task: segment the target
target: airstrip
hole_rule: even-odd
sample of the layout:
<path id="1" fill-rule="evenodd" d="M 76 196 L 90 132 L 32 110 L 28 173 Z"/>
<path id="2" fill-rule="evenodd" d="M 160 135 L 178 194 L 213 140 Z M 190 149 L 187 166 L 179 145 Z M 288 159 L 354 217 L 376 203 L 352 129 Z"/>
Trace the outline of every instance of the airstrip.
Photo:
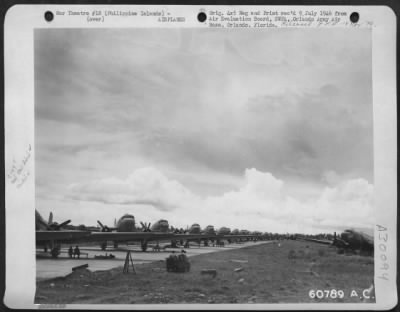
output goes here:
<path id="1" fill-rule="evenodd" d="M 108 247 L 106 251 L 102 251 L 99 246 L 80 246 L 81 254 L 80 258 L 71 259 L 68 254 L 68 246 L 63 248 L 60 255 L 57 259 L 53 259 L 48 255 L 44 255 L 40 248 L 37 251 L 38 256 L 36 260 L 36 278 L 38 281 L 50 278 L 64 276 L 72 272 L 72 268 L 78 266 L 88 264 L 88 270 L 95 271 L 107 270 L 124 265 L 127 251 L 130 250 L 134 264 L 145 263 L 164 260 L 172 253 L 180 253 L 183 249 L 188 257 L 190 257 L 202 254 L 217 252 L 262 244 L 271 243 L 271 241 L 265 242 L 266 241 L 248 242 L 227 244 L 223 247 L 203 246 L 199 247 L 198 244 L 191 243 L 190 248 L 174 249 L 170 248 L 160 251 L 153 251 L 150 245 L 148 252 L 142 252 L 139 245 L 130 245 L 122 244 L 117 248 Z M 110 254 L 114 255 L 115 259 L 95 259 L 95 256 L 109 256 Z"/>

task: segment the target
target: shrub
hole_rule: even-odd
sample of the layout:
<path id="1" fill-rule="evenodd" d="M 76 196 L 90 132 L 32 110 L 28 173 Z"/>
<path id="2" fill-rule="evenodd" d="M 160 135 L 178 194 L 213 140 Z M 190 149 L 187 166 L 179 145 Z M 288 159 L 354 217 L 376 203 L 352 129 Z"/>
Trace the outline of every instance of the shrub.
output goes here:
<path id="1" fill-rule="evenodd" d="M 188 258 L 185 254 L 182 254 L 178 255 L 170 255 L 166 260 L 166 268 L 168 272 L 189 272 L 190 270 L 190 263 Z"/>

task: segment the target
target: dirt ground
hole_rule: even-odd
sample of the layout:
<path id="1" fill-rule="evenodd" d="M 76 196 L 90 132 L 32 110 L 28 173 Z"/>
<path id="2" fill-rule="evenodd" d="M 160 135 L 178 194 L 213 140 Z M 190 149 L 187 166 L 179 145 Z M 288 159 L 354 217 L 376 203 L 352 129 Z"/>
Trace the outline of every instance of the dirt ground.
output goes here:
<path id="1" fill-rule="evenodd" d="M 136 273 L 123 274 L 122 267 L 106 271 L 91 272 L 85 269 L 74 272 L 65 277 L 42 281 L 37 283 L 35 303 L 67 304 L 72 303 L 104 304 L 189 303 L 296 303 L 319 302 L 371 302 L 362 296 L 362 291 L 370 287 L 373 281 L 374 262 L 373 257 L 354 255 L 337 254 L 336 248 L 311 242 L 286 240 L 278 244 L 266 244 L 190 257 L 191 269 L 189 273 L 171 273 L 166 271 L 165 261 L 161 261 L 135 265 Z M 344 298 L 329 298 L 333 293 L 329 292 L 328 298 L 318 298 L 310 298 L 309 294 L 311 290 L 333 291 L 343 290 Z M 199 274 L 204 269 L 217 269 L 217 277 Z"/>

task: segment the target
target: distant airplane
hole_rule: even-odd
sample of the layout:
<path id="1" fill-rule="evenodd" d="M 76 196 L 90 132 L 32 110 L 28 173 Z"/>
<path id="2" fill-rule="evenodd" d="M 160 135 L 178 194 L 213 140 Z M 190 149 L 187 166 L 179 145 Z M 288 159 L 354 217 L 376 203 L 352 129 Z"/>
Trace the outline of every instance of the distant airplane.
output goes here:
<path id="1" fill-rule="evenodd" d="M 358 250 L 361 252 L 373 253 L 374 249 L 374 241 L 372 232 L 369 234 L 361 230 L 348 229 L 341 233 L 339 238 L 334 235 L 334 240 L 333 244 L 340 248 Z"/>
<path id="2" fill-rule="evenodd" d="M 257 232 L 254 234 L 250 233 L 250 231 L 244 230 L 240 231 L 236 229 L 235 232 L 231 232 L 229 227 L 222 227 L 216 232 L 213 225 L 209 225 L 201 231 L 200 226 L 196 223 L 191 226 L 191 228 L 182 236 L 186 241 L 185 246 L 189 246 L 189 241 L 196 241 L 200 246 L 200 242 L 203 240 L 204 246 L 208 246 L 209 242 L 220 244 L 221 240 L 226 240 L 229 244 L 233 241 L 251 240 L 258 240 L 265 239 L 261 232 Z"/>
<path id="3" fill-rule="evenodd" d="M 148 241 L 157 241 L 157 246 L 159 240 L 167 240 L 168 237 L 164 235 L 173 233 L 169 231 L 169 224 L 167 220 L 163 219 L 159 220 L 151 226 L 152 223 L 140 222 L 141 228 L 136 227 L 135 219 L 133 215 L 129 214 L 124 214 L 119 220 L 114 222 L 114 227 L 112 228 L 105 226 L 99 221 L 97 221 L 102 228 L 104 232 L 109 232 L 109 233 L 114 231 L 119 233 L 121 232 L 128 233 L 126 232 L 139 233 L 149 233 L 149 235 L 128 235 L 129 237 L 133 237 L 132 241 L 140 241 L 142 250 L 146 252 Z M 119 242 L 128 240 L 124 237 L 122 240 L 114 239 L 114 247 L 117 248 Z M 102 250 L 105 250 L 107 246 L 107 242 L 102 242 Z M 111 234 L 116 237 L 121 237 L 121 235 Z"/>
<path id="4" fill-rule="evenodd" d="M 170 232 L 169 224 L 167 220 L 163 219 L 162 219 L 160 220 L 159 220 L 151 226 L 150 230 L 153 232 L 164 232 L 162 233 Z M 148 228 L 150 225 L 149 223 L 149 225 Z"/>
<path id="5" fill-rule="evenodd" d="M 57 222 L 53 222 L 53 214 L 54 213 L 50 212 L 48 221 L 46 222 L 43 218 L 38 212 L 39 211 L 35 210 L 35 226 L 36 230 L 55 231 L 59 230 L 64 226 L 70 223 L 71 221 L 72 220 L 67 220 L 59 224 Z"/>
<path id="6" fill-rule="evenodd" d="M 220 227 L 222 228 L 218 229 L 217 234 L 219 236 L 226 236 L 231 234 L 231 229 L 227 227 Z M 232 243 L 232 238 L 227 238 L 227 242 L 230 243 Z M 221 240 L 219 239 L 217 239 L 218 244 L 219 244 Z"/>
<path id="7" fill-rule="evenodd" d="M 142 229 L 136 227 L 135 219 L 133 215 L 128 214 L 124 214 L 118 221 L 114 220 L 114 227 L 109 227 L 103 224 L 99 221 L 96 222 L 101 226 L 103 232 L 110 232 L 114 231 L 121 232 L 169 232 L 169 225 L 167 220 L 163 219 L 159 220 L 151 226 L 151 223 L 146 223 L 140 222 Z"/>
<path id="8" fill-rule="evenodd" d="M 226 227 L 221 227 L 217 232 L 218 235 L 227 235 L 231 234 L 231 232 L 230 228 Z"/>
<path id="9" fill-rule="evenodd" d="M 204 235 L 204 231 L 202 231 L 200 225 L 197 223 L 193 223 L 190 228 L 188 226 L 185 231 L 181 228 L 180 230 L 176 229 L 174 233 L 176 234 L 176 239 L 172 243 L 175 248 L 177 245 L 177 241 L 178 241 L 187 248 L 188 246 L 189 248 L 189 242 L 193 241 L 197 242 L 200 246 L 201 241 L 208 240 L 210 236 Z"/>
<path id="10" fill-rule="evenodd" d="M 49 247 L 52 257 L 56 257 L 60 254 L 59 242 L 69 242 L 84 238 L 91 233 L 87 231 L 67 230 L 61 229 L 66 225 L 72 221 L 70 219 L 59 224 L 53 221 L 53 215 L 50 211 L 49 219 L 47 223 L 36 209 L 35 211 L 35 218 L 36 240 L 36 245 L 44 248 L 46 253 Z"/>
<path id="11" fill-rule="evenodd" d="M 207 234 L 216 235 L 216 232 L 213 225 L 208 225 L 203 231 L 204 234 Z"/>
<path id="12" fill-rule="evenodd" d="M 188 231 L 189 234 L 200 234 L 201 232 L 201 228 L 199 224 L 196 223 L 192 224 L 192 225 Z"/>
<path id="13" fill-rule="evenodd" d="M 139 231 L 136 227 L 135 220 L 134 216 L 129 214 L 124 214 L 118 221 L 114 220 L 114 227 L 108 227 L 107 225 L 103 225 L 98 219 L 97 223 L 101 226 L 102 232 L 110 232 L 114 231 L 121 232 L 135 232 Z"/>
<path id="14" fill-rule="evenodd" d="M 335 246 L 341 249 L 348 249 L 361 252 L 359 253 L 365 252 L 369 254 L 373 253 L 374 249 L 374 245 L 373 232 L 369 233 L 365 230 L 347 229 L 339 235 L 336 235 L 336 231 L 334 234 L 332 239 L 325 238 L 321 239 L 320 238 L 304 237 L 299 236 L 299 238 L 309 241 L 311 241 L 322 244 Z"/>

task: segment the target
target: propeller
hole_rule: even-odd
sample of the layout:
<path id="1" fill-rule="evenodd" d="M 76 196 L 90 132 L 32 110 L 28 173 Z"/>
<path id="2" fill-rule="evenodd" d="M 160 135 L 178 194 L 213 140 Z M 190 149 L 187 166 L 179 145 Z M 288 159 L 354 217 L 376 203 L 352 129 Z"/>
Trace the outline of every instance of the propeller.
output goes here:
<path id="1" fill-rule="evenodd" d="M 142 231 L 145 232 L 151 232 L 150 225 L 151 227 L 151 223 L 147 223 L 149 224 L 141 222 L 140 223 L 142 227 Z"/>
<path id="2" fill-rule="evenodd" d="M 101 228 L 101 231 L 104 232 L 111 232 L 111 230 L 108 226 L 104 225 L 98 220 L 97 221 L 97 222 Z"/>
<path id="3" fill-rule="evenodd" d="M 169 230 L 170 233 L 176 233 L 174 234 L 179 233 L 179 229 L 174 227 L 175 226 L 170 225 Z"/>
<path id="4" fill-rule="evenodd" d="M 67 220 L 61 223 L 62 224 L 57 224 L 55 223 L 54 225 L 56 230 L 59 230 L 64 226 L 70 223 L 71 221 L 72 220 Z"/>
<path id="5" fill-rule="evenodd" d="M 59 224 L 57 222 L 53 222 L 53 214 L 54 213 L 50 212 L 48 222 L 46 225 L 47 229 L 50 231 L 57 231 L 61 229 L 63 227 L 71 222 L 71 220 L 67 220 Z"/>

